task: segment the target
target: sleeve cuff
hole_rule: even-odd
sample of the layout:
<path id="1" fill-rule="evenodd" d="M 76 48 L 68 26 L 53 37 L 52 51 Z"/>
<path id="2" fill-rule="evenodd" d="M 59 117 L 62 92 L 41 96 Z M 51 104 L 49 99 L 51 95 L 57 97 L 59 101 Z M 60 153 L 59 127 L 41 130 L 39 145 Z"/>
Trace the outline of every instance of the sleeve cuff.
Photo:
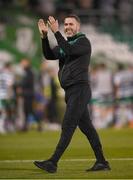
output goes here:
<path id="1" fill-rule="evenodd" d="M 62 34 L 58 31 L 54 34 L 56 38 L 57 37 L 58 37 Z"/>

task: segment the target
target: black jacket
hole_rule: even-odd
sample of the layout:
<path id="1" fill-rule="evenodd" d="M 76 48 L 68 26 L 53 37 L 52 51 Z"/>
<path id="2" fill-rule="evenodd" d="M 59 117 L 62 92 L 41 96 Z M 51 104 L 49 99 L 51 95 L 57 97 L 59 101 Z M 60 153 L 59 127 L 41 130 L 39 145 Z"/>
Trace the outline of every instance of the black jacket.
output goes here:
<path id="1" fill-rule="evenodd" d="M 24 69 L 24 75 L 20 83 L 20 87 L 22 88 L 23 94 L 22 92 L 23 97 L 27 99 L 30 98 L 34 97 L 34 74 L 31 68 L 29 67 L 25 68 Z"/>
<path id="2" fill-rule="evenodd" d="M 87 83 L 87 85 L 89 81 L 88 78 L 88 68 L 90 61 L 91 51 L 91 47 L 90 42 L 83 33 L 79 33 L 72 37 L 69 37 L 66 41 L 59 31 L 55 33 L 55 37 L 56 39 L 58 44 L 59 45 L 52 49 L 51 50 L 49 43 L 48 38 L 42 39 L 42 43 L 43 53 L 46 59 L 51 60 L 59 59 L 59 74 L 58 72 L 59 79 L 61 86 L 65 89 L 72 85 L 76 84 Z"/>

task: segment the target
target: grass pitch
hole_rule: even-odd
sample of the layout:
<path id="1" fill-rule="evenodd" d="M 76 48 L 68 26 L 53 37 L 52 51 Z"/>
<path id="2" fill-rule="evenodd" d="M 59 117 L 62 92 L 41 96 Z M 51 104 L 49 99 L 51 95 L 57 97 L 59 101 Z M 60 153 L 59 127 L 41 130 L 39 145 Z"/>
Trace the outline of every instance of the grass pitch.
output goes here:
<path id="1" fill-rule="evenodd" d="M 40 133 L 35 131 L 31 131 L 27 133 L 17 133 L 4 135 L 0 135 L 0 179 L 133 179 L 133 129 L 123 129 L 119 130 L 113 129 L 107 129 L 105 130 L 100 130 L 99 133 L 104 149 L 105 154 L 110 163 L 112 170 L 107 172 L 85 172 L 85 169 L 89 168 L 94 162 L 94 156 L 89 144 L 87 140 L 82 133 L 78 129 L 74 135 L 71 144 L 62 157 L 58 165 L 58 169 L 57 173 L 53 174 L 49 174 L 41 170 L 34 166 L 33 160 L 43 160 L 49 158 L 53 152 L 58 141 L 59 136 L 61 132 L 44 131 L 46 132 Z"/>

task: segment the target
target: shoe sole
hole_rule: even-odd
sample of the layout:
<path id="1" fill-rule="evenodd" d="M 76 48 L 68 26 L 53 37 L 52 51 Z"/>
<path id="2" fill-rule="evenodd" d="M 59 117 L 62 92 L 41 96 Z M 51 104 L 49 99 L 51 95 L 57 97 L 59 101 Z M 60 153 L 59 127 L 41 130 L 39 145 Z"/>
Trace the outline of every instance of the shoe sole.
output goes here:
<path id="1" fill-rule="evenodd" d="M 108 168 L 103 168 L 105 169 L 92 170 L 94 169 L 87 169 L 86 172 L 90 172 L 103 171 L 110 171 L 112 169 Z"/>
<path id="2" fill-rule="evenodd" d="M 46 167 L 43 167 L 38 164 L 39 163 L 34 162 L 34 165 L 43 170 L 49 173 L 56 173 L 56 170 L 50 170 Z"/>

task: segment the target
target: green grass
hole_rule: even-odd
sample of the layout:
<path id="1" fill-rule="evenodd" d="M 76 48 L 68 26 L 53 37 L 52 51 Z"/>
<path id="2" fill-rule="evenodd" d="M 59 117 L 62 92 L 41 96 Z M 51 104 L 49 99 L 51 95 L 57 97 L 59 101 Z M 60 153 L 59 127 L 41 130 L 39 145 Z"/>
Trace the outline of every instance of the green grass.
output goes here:
<path id="1" fill-rule="evenodd" d="M 79 130 L 76 131 L 69 147 L 64 154 L 61 160 L 58 165 L 58 172 L 54 174 L 49 174 L 37 168 L 33 165 L 32 160 L 36 159 L 37 160 L 41 160 L 49 158 L 53 151 L 58 141 L 59 136 L 61 132 L 56 132 L 46 131 L 42 133 L 37 132 L 33 131 L 26 133 L 19 133 L 4 135 L 0 135 L 0 179 L 129 179 L 133 178 L 133 131 L 132 129 L 123 129 L 119 130 L 111 129 L 104 130 L 100 130 L 99 133 L 104 149 L 105 154 L 107 158 L 110 162 L 112 170 L 108 172 L 92 172 L 86 173 L 85 169 L 89 168 L 94 162 L 94 156 L 89 144 L 84 136 Z M 32 161 L 6 161 L 4 160 L 30 160 Z M 123 159 L 125 158 L 132 158 L 132 159 Z"/>

